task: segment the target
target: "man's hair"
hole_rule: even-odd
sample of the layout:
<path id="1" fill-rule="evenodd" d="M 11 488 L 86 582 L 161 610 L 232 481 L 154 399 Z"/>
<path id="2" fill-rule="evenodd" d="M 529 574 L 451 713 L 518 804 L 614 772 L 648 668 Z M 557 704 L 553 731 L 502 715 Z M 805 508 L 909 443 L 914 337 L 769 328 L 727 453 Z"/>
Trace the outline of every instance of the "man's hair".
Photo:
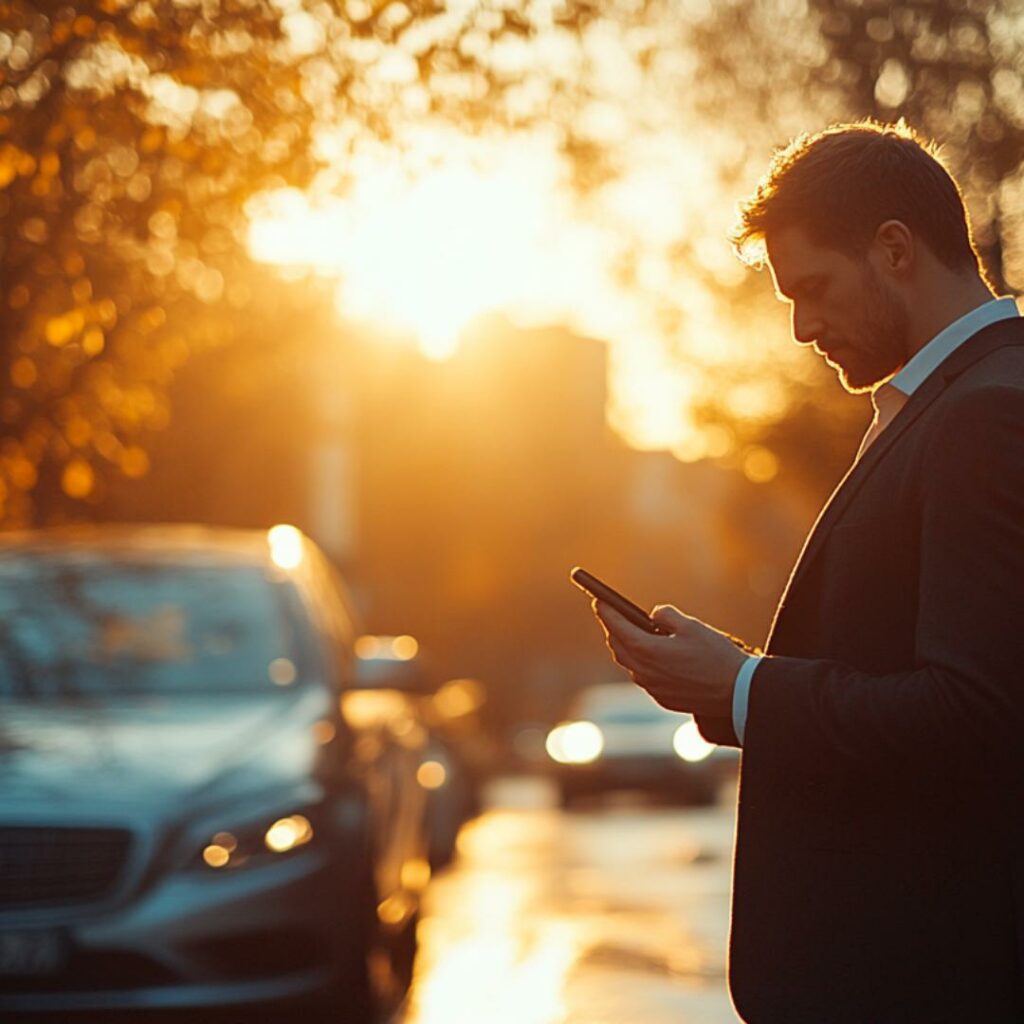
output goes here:
<path id="1" fill-rule="evenodd" d="M 739 220 L 729 237 L 737 254 L 746 264 L 760 268 L 766 261 L 765 237 L 781 227 L 799 226 L 818 244 L 861 257 L 866 253 L 878 227 L 887 220 L 900 220 L 949 269 L 961 272 L 981 269 L 961 191 L 938 157 L 937 148 L 904 123 L 885 124 L 868 120 L 850 124 L 838 124 L 818 133 L 802 135 L 774 154 L 767 172 L 751 197 L 740 205 Z"/>

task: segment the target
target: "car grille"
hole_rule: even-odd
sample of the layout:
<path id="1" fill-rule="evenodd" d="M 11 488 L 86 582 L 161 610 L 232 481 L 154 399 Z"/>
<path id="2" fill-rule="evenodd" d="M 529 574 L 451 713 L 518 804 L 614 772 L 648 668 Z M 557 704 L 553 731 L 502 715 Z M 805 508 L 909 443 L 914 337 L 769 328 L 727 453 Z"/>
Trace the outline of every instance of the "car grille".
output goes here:
<path id="1" fill-rule="evenodd" d="M 112 890 L 122 875 L 130 847 L 131 833 L 122 829 L 57 827 L 0 827 L 0 908 L 18 908 L 40 905 L 99 900 Z"/>

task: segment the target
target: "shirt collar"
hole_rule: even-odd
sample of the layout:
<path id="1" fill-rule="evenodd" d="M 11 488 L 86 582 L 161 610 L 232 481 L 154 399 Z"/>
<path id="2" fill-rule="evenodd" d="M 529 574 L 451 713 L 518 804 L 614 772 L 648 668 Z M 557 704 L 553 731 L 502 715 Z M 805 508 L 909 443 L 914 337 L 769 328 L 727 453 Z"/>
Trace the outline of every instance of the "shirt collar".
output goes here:
<path id="1" fill-rule="evenodd" d="M 1020 315 L 1015 300 L 1008 296 L 987 301 L 947 326 L 913 356 L 899 372 L 886 383 L 909 397 L 939 365 L 962 344 L 982 329 L 994 323 Z"/>

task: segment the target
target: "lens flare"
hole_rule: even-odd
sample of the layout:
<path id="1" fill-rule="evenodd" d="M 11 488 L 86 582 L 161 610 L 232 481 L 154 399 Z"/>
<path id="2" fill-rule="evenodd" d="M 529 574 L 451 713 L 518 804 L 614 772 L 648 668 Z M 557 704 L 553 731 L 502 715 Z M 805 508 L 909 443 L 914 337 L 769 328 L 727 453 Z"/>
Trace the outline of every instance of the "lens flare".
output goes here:
<path id="1" fill-rule="evenodd" d="M 676 731 L 673 738 L 673 747 L 678 756 L 687 762 L 694 763 L 702 761 L 708 757 L 715 748 L 715 745 L 708 742 L 701 736 L 696 723 L 691 720 L 680 726 Z"/>
<path id="2" fill-rule="evenodd" d="M 308 843 L 313 837 L 313 830 L 309 821 L 301 815 L 294 815 L 277 821 L 265 832 L 264 842 L 268 849 L 276 853 L 284 853 Z"/>
<path id="3" fill-rule="evenodd" d="M 546 748 L 549 754 L 556 762 L 568 764 L 586 764 L 597 760 L 603 751 L 604 739 L 600 729 L 593 722 L 579 721 L 559 725 L 547 737 Z"/>

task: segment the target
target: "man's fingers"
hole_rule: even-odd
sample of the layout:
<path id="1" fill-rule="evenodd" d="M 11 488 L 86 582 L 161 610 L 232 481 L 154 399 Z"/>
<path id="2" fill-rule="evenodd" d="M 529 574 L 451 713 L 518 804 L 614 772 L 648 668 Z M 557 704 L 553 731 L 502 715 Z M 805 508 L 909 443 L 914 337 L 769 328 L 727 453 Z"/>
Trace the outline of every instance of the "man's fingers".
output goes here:
<path id="1" fill-rule="evenodd" d="M 595 613 L 602 622 L 607 632 L 613 634 L 625 644 L 633 648 L 649 636 L 645 631 L 636 626 L 610 606 L 594 598 L 593 605 Z"/>
<path id="2" fill-rule="evenodd" d="M 620 666 L 628 671 L 639 671 L 641 668 L 634 656 L 613 636 L 609 636 L 607 640 L 607 645 L 614 659 Z"/>
<path id="3" fill-rule="evenodd" d="M 685 631 L 689 624 L 695 621 L 691 616 L 687 616 L 672 605 L 658 605 L 652 610 L 651 616 L 654 622 L 660 627 L 673 634 L 679 634 Z"/>

